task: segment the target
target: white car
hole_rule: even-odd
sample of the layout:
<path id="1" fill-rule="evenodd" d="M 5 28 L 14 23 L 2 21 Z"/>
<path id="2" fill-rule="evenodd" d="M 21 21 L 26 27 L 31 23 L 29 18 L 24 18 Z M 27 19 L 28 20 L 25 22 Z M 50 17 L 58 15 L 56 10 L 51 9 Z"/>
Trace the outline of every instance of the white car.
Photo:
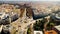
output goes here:
<path id="1" fill-rule="evenodd" d="M 41 31 L 34 31 L 34 34 L 43 34 L 43 32 Z"/>

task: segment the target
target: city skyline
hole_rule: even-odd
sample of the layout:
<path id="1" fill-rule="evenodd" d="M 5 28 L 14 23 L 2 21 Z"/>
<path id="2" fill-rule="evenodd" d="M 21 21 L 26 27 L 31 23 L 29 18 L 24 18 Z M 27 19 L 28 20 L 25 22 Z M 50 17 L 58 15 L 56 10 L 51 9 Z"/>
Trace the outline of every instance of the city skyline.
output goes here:
<path id="1" fill-rule="evenodd" d="M 60 1 L 60 0 L 0 0 L 1 1 Z"/>

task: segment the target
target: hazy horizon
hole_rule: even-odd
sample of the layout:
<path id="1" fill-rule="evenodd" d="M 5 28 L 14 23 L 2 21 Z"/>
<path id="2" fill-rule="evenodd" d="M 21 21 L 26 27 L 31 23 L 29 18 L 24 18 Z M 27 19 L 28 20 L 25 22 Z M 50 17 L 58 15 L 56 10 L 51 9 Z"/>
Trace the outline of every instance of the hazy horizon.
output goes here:
<path id="1" fill-rule="evenodd" d="M 0 0 L 1 1 L 60 1 L 60 0 Z"/>

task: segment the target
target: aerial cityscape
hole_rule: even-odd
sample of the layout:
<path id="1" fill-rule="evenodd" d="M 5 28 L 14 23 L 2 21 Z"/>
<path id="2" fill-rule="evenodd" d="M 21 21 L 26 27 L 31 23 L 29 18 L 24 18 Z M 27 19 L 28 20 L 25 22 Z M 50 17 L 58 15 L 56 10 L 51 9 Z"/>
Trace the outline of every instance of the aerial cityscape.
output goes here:
<path id="1" fill-rule="evenodd" d="M 26 2 L 18 1 L 0 1 L 0 34 L 60 34 L 60 2 L 56 2 L 50 1 L 46 2 L 48 1 L 38 1 L 32 2 L 24 1 Z"/>

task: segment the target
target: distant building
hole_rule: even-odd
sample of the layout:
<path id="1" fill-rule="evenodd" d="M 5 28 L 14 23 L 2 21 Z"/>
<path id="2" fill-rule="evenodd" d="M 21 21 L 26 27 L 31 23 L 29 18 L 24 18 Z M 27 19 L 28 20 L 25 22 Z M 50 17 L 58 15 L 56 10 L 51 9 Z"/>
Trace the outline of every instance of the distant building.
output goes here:
<path id="1" fill-rule="evenodd" d="M 43 18 L 48 15 L 47 13 L 45 14 L 41 11 L 36 10 L 38 9 L 33 9 L 33 19 L 36 19 Z"/>
<path id="2" fill-rule="evenodd" d="M 57 24 L 58 25 L 60 25 L 60 12 L 56 13 L 58 14 L 51 15 L 51 21 Z"/>
<path id="3" fill-rule="evenodd" d="M 16 20 L 19 18 L 17 13 L 13 13 L 10 15 L 9 13 L 1 12 L 0 12 L 0 24 L 9 24 L 10 22 L 9 23 L 9 18 L 11 18 L 11 22 L 15 21 Z"/>

